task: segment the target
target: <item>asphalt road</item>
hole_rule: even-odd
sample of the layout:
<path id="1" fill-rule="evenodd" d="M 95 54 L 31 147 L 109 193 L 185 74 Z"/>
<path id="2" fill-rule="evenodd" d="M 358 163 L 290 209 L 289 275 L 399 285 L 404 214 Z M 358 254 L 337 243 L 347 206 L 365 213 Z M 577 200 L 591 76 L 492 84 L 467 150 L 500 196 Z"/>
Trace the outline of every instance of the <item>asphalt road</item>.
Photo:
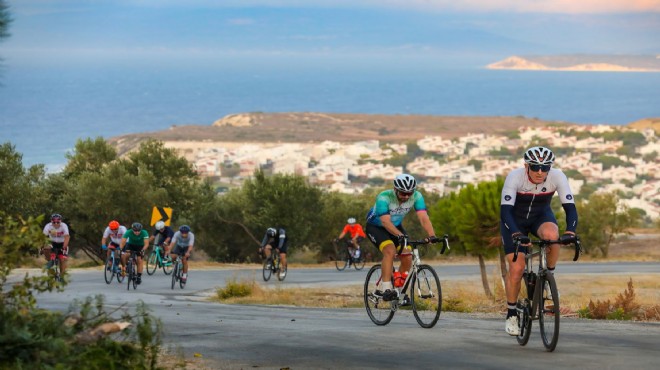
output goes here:
<path id="1" fill-rule="evenodd" d="M 254 279 L 266 286 L 326 287 L 332 285 L 363 284 L 368 267 L 363 270 L 338 272 L 334 268 L 306 269 L 292 269 L 283 284 L 273 279 L 263 284 L 260 270 L 253 269 L 193 271 L 186 289 L 170 289 L 170 278 L 159 271 L 153 276 L 146 276 L 137 290 L 126 291 L 126 284 L 105 284 L 100 270 L 73 271 L 70 284 L 63 293 L 51 293 L 38 295 L 39 306 L 65 311 L 72 300 L 103 293 L 110 307 L 143 300 L 165 324 L 165 341 L 168 346 L 182 349 L 188 358 L 197 352 L 218 368 L 315 369 L 353 368 L 357 369 L 408 368 L 431 369 L 446 368 L 486 369 L 524 368 L 637 369 L 656 368 L 660 334 L 660 323 L 606 322 L 562 318 L 559 343 L 554 353 L 545 353 L 535 321 L 529 345 L 520 347 L 514 338 L 504 334 L 504 318 L 491 318 L 475 315 L 443 312 L 437 325 L 431 329 L 421 329 L 409 312 L 398 312 L 392 322 L 384 327 L 374 326 L 363 309 L 324 309 L 289 307 L 228 305 L 209 302 L 205 299 L 229 279 Z M 564 263 L 560 266 L 562 273 L 608 274 L 613 273 L 660 273 L 660 263 L 620 263 L 580 264 Z M 442 281 L 476 277 L 479 273 L 477 265 L 444 265 L 436 267 Z"/>

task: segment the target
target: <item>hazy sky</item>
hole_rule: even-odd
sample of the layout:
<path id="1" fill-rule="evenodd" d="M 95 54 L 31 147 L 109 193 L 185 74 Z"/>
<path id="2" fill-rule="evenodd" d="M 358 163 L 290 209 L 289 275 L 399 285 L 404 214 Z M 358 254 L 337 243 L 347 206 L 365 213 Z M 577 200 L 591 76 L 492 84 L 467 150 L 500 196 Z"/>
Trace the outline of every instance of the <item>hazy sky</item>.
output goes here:
<path id="1" fill-rule="evenodd" d="M 450 65 L 464 63 L 477 65 L 494 61 L 510 55 L 587 54 L 660 54 L 660 0 L 300 0 L 55 0 L 8 0 L 12 16 L 11 37 L 0 44 L 0 56 L 8 62 L 51 63 L 58 60 L 124 60 L 157 58 L 171 60 L 218 60 L 239 62 L 243 60 L 280 61 L 310 58 L 332 62 L 372 61 L 395 62 L 402 60 L 423 60 Z"/>

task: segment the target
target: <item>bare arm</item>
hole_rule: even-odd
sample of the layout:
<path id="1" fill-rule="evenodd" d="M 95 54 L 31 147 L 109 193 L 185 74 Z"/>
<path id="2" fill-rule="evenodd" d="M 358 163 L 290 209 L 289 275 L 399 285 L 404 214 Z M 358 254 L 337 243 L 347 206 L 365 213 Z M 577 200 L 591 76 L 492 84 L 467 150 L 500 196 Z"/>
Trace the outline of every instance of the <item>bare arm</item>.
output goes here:
<path id="1" fill-rule="evenodd" d="M 391 221 L 391 217 L 389 214 L 385 214 L 387 215 L 380 216 L 380 220 L 383 226 L 390 234 L 395 235 L 397 236 L 402 234 L 402 232 L 397 228 L 393 224 Z"/>
<path id="2" fill-rule="evenodd" d="M 419 220 L 421 225 L 427 233 L 429 238 L 430 237 L 435 236 L 435 234 L 434 229 L 427 212 L 425 210 L 423 211 L 418 211 L 417 214 Z"/>

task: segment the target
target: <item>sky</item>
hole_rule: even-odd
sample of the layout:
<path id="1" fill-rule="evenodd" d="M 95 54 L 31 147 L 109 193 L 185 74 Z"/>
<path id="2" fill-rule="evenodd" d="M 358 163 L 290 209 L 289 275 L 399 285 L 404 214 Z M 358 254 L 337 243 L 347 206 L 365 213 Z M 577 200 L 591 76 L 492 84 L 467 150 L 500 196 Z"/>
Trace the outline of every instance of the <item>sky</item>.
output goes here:
<path id="1" fill-rule="evenodd" d="M 7 0 L 13 19 L 11 37 L 0 43 L 0 56 L 7 61 L 34 64 L 64 62 L 166 60 L 175 63 L 219 62 L 240 64 L 249 61 L 284 63 L 292 61 L 319 60 L 325 63 L 358 63 L 365 60 L 385 63 L 422 62 L 452 65 L 483 65 L 513 55 L 594 54 L 660 54 L 660 0 L 324 0 L 82 0 Z"/>

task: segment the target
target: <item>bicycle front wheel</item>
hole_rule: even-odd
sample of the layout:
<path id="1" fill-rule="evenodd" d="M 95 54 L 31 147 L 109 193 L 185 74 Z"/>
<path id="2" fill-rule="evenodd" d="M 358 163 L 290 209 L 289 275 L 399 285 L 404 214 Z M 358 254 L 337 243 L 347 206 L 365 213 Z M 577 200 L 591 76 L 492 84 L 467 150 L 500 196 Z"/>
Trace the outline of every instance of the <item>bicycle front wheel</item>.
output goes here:
<path id="1" fill-rule="evenodd" d="M 186 284 L 187 283 L 183 281 L 183 270 L 181 267 L 178 272 L 179 277 L 178 278 L 180 287 L 182 290 L 185 286 Z"/>
<path id="2" fill-rule="evenodd" d="M 272 274 L 273 269 L 272 266 L 273 262 L 272 258 L 266 258 L 263 263 L 263 277 L 264 281 L 268 281 L 270 278 Z"/>
<path id="3" fill-rule="evenodd" d="M 134 272 L 133 263 L 130 259 L 127 265 L 128 276 L 127 285 L 127 290 L 130 290 L 131 284 L 134 279 Z"/>
<path id="4" fill-rule="evenodd" d="M 171 289 L 173 290 L 176 284 L 176 281 L 178 277 L 178 270 L 179 270 L 178 266 L 178 262 L 176 262 L 174 267 L 173 270 L 171 281 Z"/>
<path id="5" fill-rule="evenodd" d="M 541 299 L 539 303 L 539 323 L 542 340 L 547 351 L 550 352 L 554 351 L 558 341 L 560 318 L 560 310 L 558 293 L 556 284 L 553 273 L 547 273 L 541 280 L 541 286 L 537 285 L 537 289 L 542 288 L 541 295 Z"/>
<path id="6" fill-rule="evenodd" d="M 342 271 L 347 267 L 348 263 L 348 259 L 349 257 L 347 251 L 343 249 L 338 252 L 337 251 L 335 263 L 337 270 Z"/>
<path id="7" fill-rule="evenodd" d="M 148 275 L 153 275 L 155 272 L 158 266 L 158 256 L 156 251 L 154 249 L 149 255 L 147 262 L 146 268 Z"/>
<path id="8" fill-rule="evenodd" d="M 105 281 L 108 285 L 109 284 L 111 283 L 114 275 L 113 268 L 113 260 L 112 258 L 108 258 L 104 267 L 104 275 Z"/>
<path id="9" fill-rule="evenodd" d="M 382 277 L 381 265 L 379 264 L 373 266 L 368 273 L 364 285 L 364 304 L 369 317 L 377 325 L 386 325 L 391 321 L 394 315 L 392 308 L 391 302 L 387 302 L 383 300 L 381 291 L 379 290 Z"/>
<path id="10" fill-rule="evenodd" d="M 424 328 L 432 328 L 437 322 L 441 313 L 442 297 L 440 281 L 434 269 L 428 265 L 421 265 L 418 269 L 417 273 L 412 277 L 410 295 L 412 302 L 412 309 L 418 324 Z"/>
<path id="11" fill-rule="evenodd" d="M 356 270 L 358 270 L 358 271 L 363 269 L 365 265 L 365 261 L 363 257 L 361 255 L 359 258 L 354 260 L 353 265 Z"/>

